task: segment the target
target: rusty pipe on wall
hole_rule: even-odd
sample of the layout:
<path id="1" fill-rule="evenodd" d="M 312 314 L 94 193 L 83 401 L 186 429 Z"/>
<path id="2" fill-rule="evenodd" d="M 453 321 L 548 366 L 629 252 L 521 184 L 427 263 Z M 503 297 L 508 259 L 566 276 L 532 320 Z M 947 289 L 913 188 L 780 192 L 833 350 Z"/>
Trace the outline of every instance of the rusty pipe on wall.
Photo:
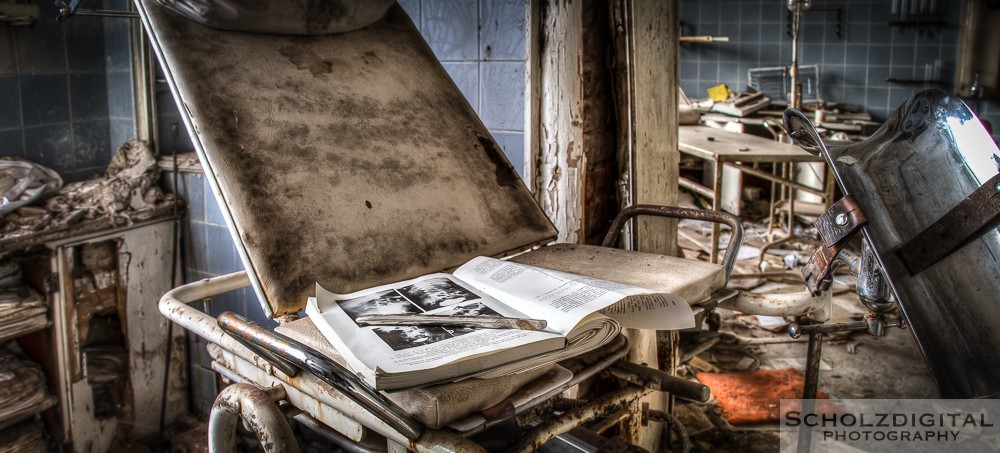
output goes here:
<path id="1" fill-rule="evenodd" d="M 211 410 L 208 431 L 209 453 L 224 453 L 235 452 L 236 439 L 235 432 L 238 420 L 242 419 L 256 435 L 266 453 L 298 453 L 300 449 L 285 416 L 275 403 L 285 397 L 285 391 L 280 385 L 264 389 L 248 384 L 233 384 L 222 390 L 217 397 Z"/>

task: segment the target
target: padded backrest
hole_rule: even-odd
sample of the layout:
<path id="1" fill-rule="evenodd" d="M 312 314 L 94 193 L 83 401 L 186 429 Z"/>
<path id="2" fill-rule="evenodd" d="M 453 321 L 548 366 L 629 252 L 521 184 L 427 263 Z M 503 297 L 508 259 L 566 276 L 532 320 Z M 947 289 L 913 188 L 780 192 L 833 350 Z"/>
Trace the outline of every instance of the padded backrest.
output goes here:
<path id="1" fill-rule="evenodd" d="M 214 191 L 259 298 L 270 316 L 300 312 L 316 281 L 333 292 L 348 292 L 454 267 L 477 255 L 498 255 L 550 241 L 557 233 L 492 138 L 401 8 L 394 5 L 383 19 L 366 28 L 342 34 L 311 36 L 286 36 L 216 30 L 185 19 L 150 0 L 138 0 L 141 15 Z"/>

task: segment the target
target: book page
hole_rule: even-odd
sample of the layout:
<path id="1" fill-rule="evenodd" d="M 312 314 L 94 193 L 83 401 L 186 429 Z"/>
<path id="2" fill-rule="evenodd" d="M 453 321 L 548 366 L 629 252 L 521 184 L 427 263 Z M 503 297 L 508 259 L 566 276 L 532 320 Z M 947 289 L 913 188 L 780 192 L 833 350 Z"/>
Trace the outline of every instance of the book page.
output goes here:
<path id="1" fill-rule="evenodd" d="M 359 316 L 379 314 L 409 314 L 525 317 L 527 316 L 486 295 L 464 286 L 447 274 L 433 274 L 415 279 L 343 295 L 334 294 L 317 286 L 317 297 L 307 305 L 307 312 L 322 333 L 336 346 L 335 340 L 340 342 L 357 357 L 351 367 L 358 371 L 359 364 L 373 371 L 377 368 L 386 373 L 398 373 L 432 368 L 454 361 L 458 358 L 478 355 L 539 341 L 558 339 L 549 349 L 562 347 L 565 341 L 559 334 L 546 331 L 511 330 L 429 326 L 359 326 L 355 321 Z M 345 353 L 345 360 L 353 361 Z"/>
<path id="2" fill-rule="evenodd" d="M 689 304 L 678 296 L 658 293 L 654 291 L 599 279 L 484 257 L 477 257 L 457 269 L 454 275 L 470 286 L 525 313 L 530 317 L 547 320 L 551 329 L 566 335 L 585 316 L 598 311 L 616 320 L 624 327 L 646 329 L 673 330 L 695 327 L 694 316 Z"/>

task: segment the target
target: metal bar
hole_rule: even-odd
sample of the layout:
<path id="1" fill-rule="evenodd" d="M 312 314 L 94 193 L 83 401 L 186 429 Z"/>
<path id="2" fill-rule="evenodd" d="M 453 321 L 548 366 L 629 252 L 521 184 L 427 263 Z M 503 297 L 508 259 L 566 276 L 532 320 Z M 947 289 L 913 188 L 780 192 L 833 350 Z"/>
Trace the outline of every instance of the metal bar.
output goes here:
<path id="1" fill-rule="evenodd" d="M 621 388 L 608 393 L 588 403 L 573 409 L 557 417 L 549 419 L 539 425 L 525 435 L 507 451 L 514 453 L 521 452 L 526 453 L 535 451 L 545 443 L 555 437 L 581 424 L 606 414 L 613 413 L 625 405 L 630 404 L 645 395 L 649 390 L 642 387 L 631 385 L 626 385 Z"/>
<path id="2" fill-rule="evenodd" d="M 241 419 L 253 430 L 264 450 L 269 453 L 296 453 L 300 451 L 297 442 L 283 413 L 274 403 L 285 397 L 284 389 L 280 386 L 264 389 L 248 384 L 233 384 L 222 390 L 217 397 L 211 410 L 208 429 L 209 453 L 224 453 L 235 452 L 235 433 L 237 422 Z"/>
<path id="3" fill-rule="evenodd" d="M 713 199 L 713 211 L 721 212 L 721 205 L 722 193 L 721 195 L 724 163 L 715 160 L 715 178 L 713 181 L 713 191 L 716 195 Z M 712 225 L 711 235 L 710 262 L 716 264 L 718 257 L 719 243 L 720 227 L 718 223 Z M 731 272 L 727 272 L 727 280 L 730 273 Z M 733 249 L 731 246 L 727 252 Z"/>
<path id="4" fill-rule="evenodd" d="M 710 200 L 714 200 L 715 195 L 710 189 L 687 178 L 680 177 L 678 181 L 679 187 L 685 188 L 694 192 Z"/>
<path id="5" fill-rule="evenodd" d="M 809 335 L 807 354 L 807 361 L 805 371 L 802 408 L 803 413 L 808 413 L 813 411 L 818 388 L 819 373 L 821 361 L 822 333 L 814 333 Z M 800 429 L 798 436 L 797 452 L 809 452 L 811 449 L 811 437 L 812 431 L 808 424 L 804 424 Z"/>
<path id="6" fill-rule="evenodd" d="M 609 370 L 610 374 L 628 383 L 659 391 L 666 392 L 685 399 L 701 402 L 707 402 L 711 395 L 710 388 L 700 383 L 673 376 L 667 372 L 626 361 L 621 361 L 614 364 Z"/>
<path id="7" fill-rule="evenodd" d="M 826 191 L 813 188 L 794 181 L 793 179 L 778 177 L 762 170 L 756 169 L 742 164 L 734 163 L 728 163 L 743 172 L 769 181 L 777 183 L 805 192 L 825 198 L 828 195 Z"/>
<path id="8" fill-rule="evenodd" d="M 188 305 L 220 294 L 250 286 L 245 270 L 234 273 L 193 282 L 176 288 L 166 293 L 160 300 L 158 307 L 161 314 L 190 332 L 212 343 L 216 344 L 239 359 L 262 366 L 267 366 L 257 355 L 224 332 L 218 325 L 216 319 Z M 286 378 L 276 369 L 273 374 L 278 379 L 312 396 L 333 409 L 341 412 L 372 430 L 400 443 L 409 443 L 411 450 L 418 452 L 429 452 L 484 451 L 455 433 L 427 430 L 417 442 L 409 442 L 407 438 L 365 410 L 355 402 L 335 391 L 330 391 L 327 385 L 311 375 L 304 375 L 298 378 Z"/>
<path id="9" fill-rule="evenodd" d="M 868 331 L 871 325 L 866 321 L 853 321 L 855 322 L 824 324 L 814 324 L 804 325 L 797 323 L 790 324 L 788 331 L 790 336 L 797 339 L 803 334 L 811 336 L 815 334 L 826 333 Z M 900 327 L 902 323 L 898 320 L 883 321 L 883 327 Z"/>
<path id="10" fill-rule="evenodd" d="M 722 264 L 726 271 L 727 282 L 735 264 L 736 258 L 743 239 L 743 227 L 738 217 L 724 212 L 675 207 L 651 205 L 633 205 L 622 210 L 614 220 L 602 244 L 603 247 L 610 247 L 614 245 L 625 223 L 633 217 L 640 215 L 647 215 L 683 219 L 688 219 L 711 222 L 715 224 L 725 224 L 732 229 L 730 244 L 722 260 Z"/>
<path id="11" fill-rule="evenodd" d="M 354 401 L 411 441 L 418 439 L 423 431 L 423 425 L 382 395 L 358 380 L 352 371 L 329 359 L 318 352 L 288 337 L 267 329 L 232 312 L 224 312 L 218 318 L 219 326 L 230 335 L 237 336 L 259 348 L 281 357 L 286 361 L 314 375 Z"/>

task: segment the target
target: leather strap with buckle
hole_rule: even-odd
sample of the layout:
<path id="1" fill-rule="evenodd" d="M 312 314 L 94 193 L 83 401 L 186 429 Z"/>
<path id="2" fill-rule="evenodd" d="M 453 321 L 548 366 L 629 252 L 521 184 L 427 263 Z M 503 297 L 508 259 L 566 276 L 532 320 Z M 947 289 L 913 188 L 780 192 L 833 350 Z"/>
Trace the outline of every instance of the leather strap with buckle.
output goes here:
<path id="1" fill-rule="evenodd" d="M 822 215 L 814 222 L 823 243 L 803 268 L 802 273 L 808 288 L 814 296 L 818 295 L 829 288 L 832 282 L 831 274 L 834 260 L 849 240 L 868 220 L 852 196 L 848 195 L 835 203 Z"/>

